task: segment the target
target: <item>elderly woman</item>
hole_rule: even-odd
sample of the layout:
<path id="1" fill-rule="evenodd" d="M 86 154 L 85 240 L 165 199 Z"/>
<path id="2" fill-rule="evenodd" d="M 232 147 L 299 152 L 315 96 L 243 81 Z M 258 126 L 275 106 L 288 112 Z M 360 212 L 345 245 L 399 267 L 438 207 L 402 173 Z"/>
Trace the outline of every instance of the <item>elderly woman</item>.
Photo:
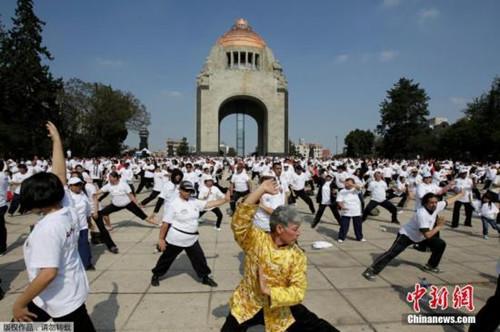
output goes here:
<path id="1" fill-rule="evenodd" d="M 65 163 L 62 145 L 57 128 L 49 121 L 47 128 L 53 143 L 53 173 L 38 173 L 23 182 L 21 189 L 22 204 L 27 209 L 43 215 L 42 219 L 38 222 L 24 244 L 23 251 L 29 279 L 29 284 L 13 305 L 13 317 L 15 321 L 47 321 L 51 319 L 56 322 L 73 322 L 75 331 L 96 331 L 85 307 L 85 303 L 89 290 L 88 280 L 78 250 L 78 241 L 80 228 L 78 219 L 74 210 L 71 206 L 71 199 L 65 190 L 66 180 Z"/>

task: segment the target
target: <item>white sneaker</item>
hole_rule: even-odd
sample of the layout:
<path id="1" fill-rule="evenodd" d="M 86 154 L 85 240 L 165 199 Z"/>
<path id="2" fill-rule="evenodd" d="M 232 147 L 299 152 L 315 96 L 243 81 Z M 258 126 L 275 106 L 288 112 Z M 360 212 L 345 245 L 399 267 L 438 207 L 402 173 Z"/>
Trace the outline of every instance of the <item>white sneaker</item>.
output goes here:
<path id="1" fill-rule="evenodd" d="M 396 213 L 398 214 L 402 214 L 404 212 L 401 210 Z"/>
<path id="2" fill-rule="evenodd" d="M 338 243 L 342 243 L 345 241 L 341 239 L 338 239 L 337 241 Z"/>
<path id="3" fill-rule="evenodd" d="M 486 234 L 485 236 L 484 234 L 483 239 L 488 240 L 488 236 Z"/>
<path id="4" fill-rule="evenodd" d="M 365 242 L 368 241 L 364 238 L 363 238 L 359 241 L 361 242 Z"/>
<path id="5" fill-rule="evenodd" d="M 215 230 L 220 232 L 221 230 L 221 228 L 219 227 L 214 226 L 214 228 Z"/>

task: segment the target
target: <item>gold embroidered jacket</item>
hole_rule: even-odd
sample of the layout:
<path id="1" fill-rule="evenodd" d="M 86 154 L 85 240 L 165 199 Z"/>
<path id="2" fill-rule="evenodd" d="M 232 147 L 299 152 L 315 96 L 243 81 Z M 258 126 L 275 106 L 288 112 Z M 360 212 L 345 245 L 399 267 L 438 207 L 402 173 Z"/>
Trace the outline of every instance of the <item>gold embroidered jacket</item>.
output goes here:
<path id="1" fill-rule="evenodd" d="M 257 205 L 240 204 L 233 217 L 231 226 L 236 241 L 245 253 L 243 278 L 230 299 L 231 314 L 237 319 L 240 324 L 250 319 L 263 309 L 266 328 L 268 332 L 284 332 L 295 321 L 289 307 L 301 303 L 304 297 L 307 286 L 307 258 L 303 251 L 295 244 L 283 247 L 277 247 L 269 234 L 254 226 L 252 221 L 258 207 Z M 258 266 L 263 266 L 271 296 L 262 295 L 258 279 Z"/>

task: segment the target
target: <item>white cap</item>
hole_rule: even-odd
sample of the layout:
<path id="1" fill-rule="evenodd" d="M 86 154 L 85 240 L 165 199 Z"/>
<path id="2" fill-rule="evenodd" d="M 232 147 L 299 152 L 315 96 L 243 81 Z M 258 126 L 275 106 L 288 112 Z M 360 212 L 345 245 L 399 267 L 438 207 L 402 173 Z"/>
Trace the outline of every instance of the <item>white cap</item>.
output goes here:
<path id="1" fill-rule="evenodd" d="M 82 183 L 81 179 L 77 177 L 71 177 L 68 182 L 68 185 L 73 185 L 77 184 Z"/>
<path id="2" fill-rule="evenodd" d="M 423 178 L 432 177 L 431 173 L 428 171 L 424 171 L 426 172 L 423 172 L 422 176 Z"/>

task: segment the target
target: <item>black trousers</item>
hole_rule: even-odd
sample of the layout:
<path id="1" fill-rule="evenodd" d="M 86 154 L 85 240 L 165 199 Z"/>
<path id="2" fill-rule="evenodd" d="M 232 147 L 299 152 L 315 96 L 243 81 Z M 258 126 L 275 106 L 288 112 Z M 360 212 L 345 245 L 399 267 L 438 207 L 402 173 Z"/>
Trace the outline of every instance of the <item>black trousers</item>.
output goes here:
<path id="1" fill-rule="evenodd" d="M 25 211 L 21 205 L 20 207 L 20 204 L 21 198 L 19 194 L 14 194 L 14 196 L 10 204 L 8 211 L 9 214 L 13 215 L 18 209 L 19 207 L 19 213 L 23 214 Z"/>
<path id="2" fill-rule="evenodd" d="M 122 207 L 118 207 L 112 204 L 109 205 L 104 208 L 100 211 L 99 210 L 99 215 L 104 216 L 110 215 L 112 213 L 119 211 L 123 209 L 126 209 L 131 212 L 138 217 L 143 220 L 144 220 L 148 217 L 147 216 L 144 211 L 133 202 L 131 202 L 125 206 Z"/>
<path id="3" fill-rule="evenodd" d="M 101 179 L 93 179 L 93 183 L 97 185 L 99 189 L 100 188 L 101 188 L 103 184 L 103 180 Z"/>
<path id="4" fill-rule="evenodd" d="M 500 323 L 500 317 L 499 313 L 500 303 L 500 274 L 497 278 L 497 286 L 495 294 L 487 300 L 486 304 L 482 307 L 476 315 L 476 323 L 470 325 L 469 332 L 493 332 L 499 327 Z"/>
<path id="5" fill-rule="evenodd" d="M 466 215 L 464 225 L 469 226 L 471 226 L 471 222 L 473 210 L 471 203 L 464 203 L 459 201 L 455 201 L 453 209 L 452 222 L 451 227 L 458 227 L 459 223 L 460 211 L 461 206 L 464 205 L 465 207 L 465 213 Z"/>
<path id="6" fill-rule="evenodd" d="M 6 251 L 7 247 L 7 231 L 5 223 L 5 214 L 8 208 L 6 204 L 5 206 L 0 207 L 0 253 L 2 253 Z"/>
<path id="7" fill-rule="evenodd" d="M 348 232 L 349 228 L 350 219 L 352 218 L 356 238 L 359 242 L 363 237 L 362 230 L 362 220 L 361 216 L 342 216 L 340 220 L 340 227 L 338 235 L 338 239 L 343 240 L 345 240 Z"/>
<path id="8" fill-rule="evenodd" d="M 302 304 L 296 304 L 298 305 L 291 306 L 290 309 L 295 321 L 286 331 L 291 332 L 338 332 L 338 330 L 325 320 L 318 317 L 317 315 L 310 311 Z M 245 332 L 250 327 L 258 325 L 264 325 L 264 319 L 263 310 L 261 309 L 256 315 L 247 321 L 239 324 L 235 317 L 230 313 L 227 317 L 225 322 L 221 329 L 221 332 Z"/>
<path id="9" fill-rule="evenodd" d="M 204 215 L 206 213 L 211 211 L 212 212 L 216 215 L 217 219 L 216 224 L 217 229 L 218 227 L 219 229 L 223 218 L 223 215 L 221 211 L 221 210 L 217 207 L 211 210 L 203 211 L 200 213 L 200 217 Z"/>
<path id="10" fill-rule="evenodd" d="M 132 194 L 135 196 L 136 195 L 135 188 L 133 184 L 134 183 L 128 183 L 129 187 L 130 186 Z"/>
<path id="11" fill-rule="evenodd" d="M 395 258 L 409 246 L 412 244 L 416 244 L 410 238 L 403 234 L 398 234 L 396 239 L 393 243 L 389 250 L 377 258 L 371 266 L 371 268 L 376 275 L 381 272 L 391 260 Z M 425 242 L 426 245 L 431 248 L 431 252 L 432 252 L 427 264 L 432 267 L 436 268 L 439 264 L 446 247 L 446 242 L 437 236 L 433 236 L 432 238 L 425 240 L 419 243 Z"/>
<path id="12" fill-rule="evenodd" d="M 230 207 L 233 212 L 235 211 L 237 202 L 239 199 L 249 194 L 248 190 L 243 192 L 235 191 L 234 190 L 230 203 Z"/>
<path id="13" fill-rule="evenodd" d="M 312 199 L 306 194 L 304 189 L 300 190 L 292 190 L 293 196 L 291 194 L 290 197 L 289 203 L 295 203 L 297 197 L 300 197 L 308 206 L 312 214 L 313 213 L 314 215 L 315 211 L 315 208 Z"/>
<path id="14" fill-rule="evenodd" d="M 157 197 L 160 193 L 160 191 L 157 191 L 153 190 L 148 197 L 144 199 L 141 203 L 141 205 L 145 206 L 146 205 L 151 201 Z"/>
<path id="15" fill-rule="evenodd" d="M 113 241 L 107 229 L 104 224 L 103 220 L 103 216 L 99 213 L 97 219 L 93 218 L 99 230 L 100 236 L 100 240 L 108 247 L 106 248 L 110 249 L 117 246 L 116 245 Z"/>
<path id="16" fill-rule="evenodd" d="M 390 201 L 386 200 L 382 202 L 378 202 L 373 200 L 370 200 L 363 212 L 363 216 L 362 218 L 364 222 L 367 218 L 367 217 L 372 210 L 379 205 L 383 207 L 391 213 L 392 222 L 397 222 L 397 209 Z"/>
<path id="17" fill-rule="evenodd" d="M 142 190 L 144 187 L 149 188 L 153 186 L 154 178 L 147 178 L 143 176 L 142 176 L 138 187 L 136 193 L 137 194 L 139 194 Z"/>
<path id="18" fill-rule="evenodd" d="M 326 208 L 329 207 L 334 217 L 340 225 L 340 216 L 336 202 L 331 204 L 327 205 L 320 204 L 317 211 L 313 221 L 313 226 L 317 225 L 320 221 L 323 215 Z"/>
<path id="19" fill-rule="evenodd" d="M 408 196 L 406 192 L 401 194 L 400 196 L 396 195 L 392 190 L 388 192 L 387 200 L 391 200 L 392 198 L 399 197 L 401 198 L 398 204 L 396 205 L 399 207 L 404 207 L 405 204 Z"/>
<path id="20" fill-rule="evenodd" d="M 155 205 L 154 212 L 155 214 L 159 212 L 164 203 L 164 199 L 161 197 L 160 196 L 157 200 L 157 201 Z"/>
<path id="21" fill-rule="evenodd" d="M 50 316 L 49 314 L 32 302 L 27 305 L 29 311 L 37 315 L 37 318 L 33 318 L 33 322 L 45 322 L 52 318 L 54 322 L 74 322 L 74 332 L 89 332 L 96 331 L 94 326 L 88 313 L 85 304 L 83 304 L 78 308 L 74 311 L 64 316 L 59 317 L 55 318 Z"/>
<path id="22" fill-rule="evenodd" d="M 185 250 L 188 257 L 195 271 L 200 278 L 210 275 L 211 271 L 207 263 L 206 258 L 198 240 L 192 246 L 188 247 L 181 247 L 170 244 L 167 244 L 166 250 L 162 254 L 158 260 L 156 266 L 152 269 L 152 273 L 157 276 L 161 276 L 167 273 L 171 265 L 179 254 L 184 250 Z"/>

